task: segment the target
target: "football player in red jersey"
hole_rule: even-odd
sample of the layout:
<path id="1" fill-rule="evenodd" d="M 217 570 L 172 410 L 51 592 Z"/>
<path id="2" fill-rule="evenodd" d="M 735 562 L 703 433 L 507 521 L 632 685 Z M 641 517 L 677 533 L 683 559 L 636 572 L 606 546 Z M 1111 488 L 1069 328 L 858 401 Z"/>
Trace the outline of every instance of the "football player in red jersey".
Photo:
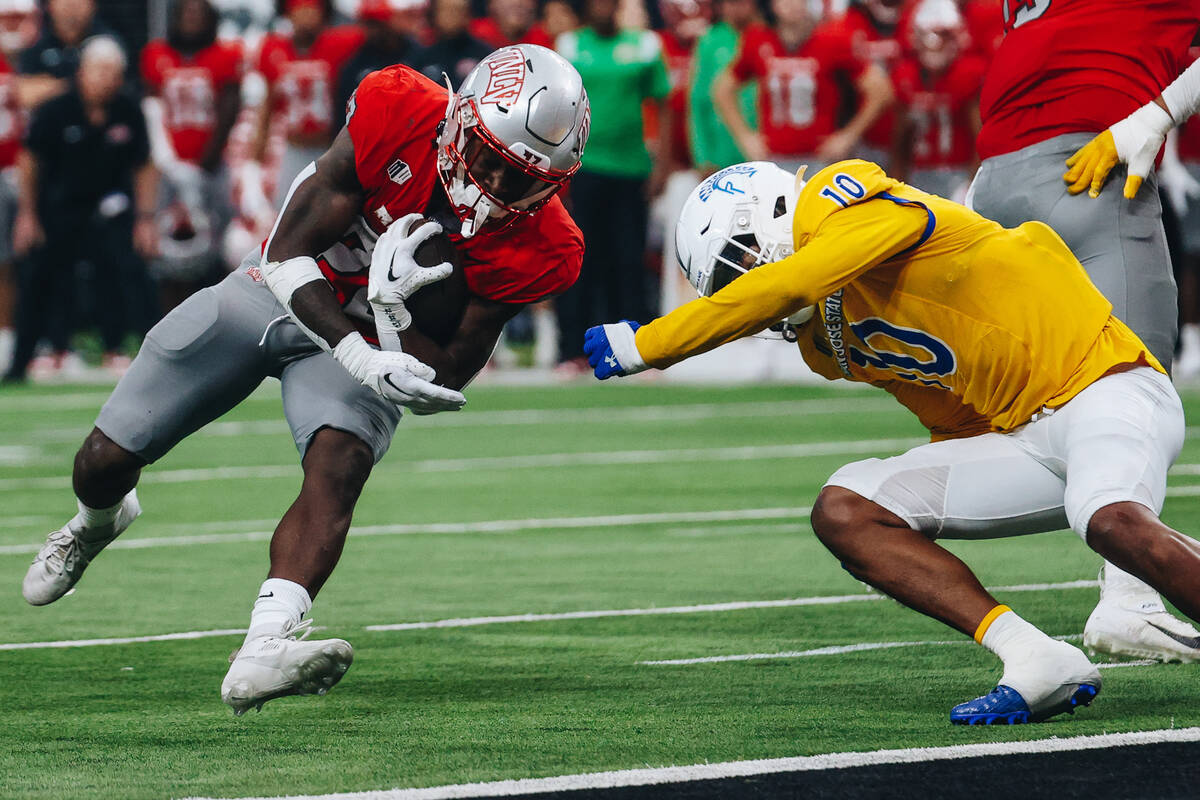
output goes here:
<path id="1" fill-rule="evenodd" d="M 156 166 L 165 178 L 166 213 L 159 216 L 163 235 L 164 274 L 171 288 L 163 297 L 165 308 L 173 308 L 196 288 L 195 282 L 209 278 L 218 258 L 213 242 L 219 242 L 232 215 L 228 177 L 223 157 L 228 139 L 241 108 L 242 49 L 235 43 L 217 41 L 218 13 L 208 0 L 179 0 L 172 6 L 167 38 L 149 42 L 141 53 L 141 74 L 148 94 L 142 102 Z"/>
<path id="2" fill-rule="evenodd" d="M 849 36 L 853 53 L 859 60 L 877 64 L 890 78 L 905 49 L 901 41 L 902 29 L 902 14 L 906 0 L 852 0 L 841 19 L 836 22 Z M 859 157 L 882 163 L 882 159 L 890 150 L 893 134 L 894 112 L 889 108 L 864 132 L 858 152 Z"/>
<path id="3" fill-rule="evenodd" d="M 978 97 L 986 67 L 982 58 L 962 51 L 969 38 L 964 21 L 954 0 L 922 0 L 915 9 L 907 30 L 913 54 L 902 59 L 892 74 L 897 104 L 890 173 L 895 177 L 929 192 L 958 201 L 963 199 L 969 177 L 977 166 L 973 142 L 978 132 Z"/>
<path id="4" fill-rule="evenodd" d="M 364 34 L 361 28 L 354 26 L 327 27 L 331 14 L 330 0 L 280 0 L 281 9 L 292 28 L 290 36 L 272 33 L 263 38 L 256 68 L 268 82 L 269 94 L 261 109 L 254 155 L 255 162 L 262 162 L 267 146 L 272 119 L 277 115 L 283 119 L 287 144 L 277 184 L 276 206 L 281 205 L 285 193 L 300 170 L 320 156 L 332 141 L 339 123 L 334 98 L 336 83 L 342 67 L 363 42 Z"/>
<path id="5" fill-rule="evenodd" d="M 967 199 L 978 212 L 1010 228 L 1034 219 L 1048 224 L 1061 236 L 1114 308 L 1114 314 L 1136 332 L 1162 364 L 1170 369 L 1176 341 L 1177 300 L 1156 185 L 1127 198 L 1115 190 L 1093 197 L 1075 193 L 1092 186 L 1092 175 L 1069 174 L 1070 187 L 1063 181 L 1063 164 L 1075 152 L 1127 116 L 1145 109 L 1167 116 L 1153 101 L 1184 70 L 1187 52 L 1200 27 L 1200 0 L 1149 0 L 1137 3 L 1113 0 L 1004 0 L 999 7 L 1006 33 L 991 62 L 981 93 L 982 127 L 976 144 L 982 162 Z M 1200 660 L 1200 632 L 1169 615 L 1151 587 L 1107 563 L 1102 574 L 1101 600 L 1085 626 L 1084 643 L 1095 651 L 1165 660 Z"/>
<path id="6" fill-rule="evenodd" d="M 712 97 L 718 111 L 748 160 L 773 160 L 789 169 L 806 162 L 813 169 L 847 157 L 893 99 L 889 79 L 880 66 L 856 58 L 847 31 L 838 24 L 822 24 L 804 0 L 772 0 L 776 26 L 755 25 L 746 29 L 735 61 L 713 82 Z M 737 101 L 737 87 L 754 79 L 759 85 L 760 132 L 753 131 L 742 116 Z M 847 123 L 839 128 L 841 95 L 839 80 L 851 80 L 861 96 L 858 108 Z"/>
<path id="7" fill-rule="evenodd" d="M 152 329 L 131 368 L 117 386 L 76 458 L 74 478 L 80 513 L 50 537 L 24 579 L 23 594 L 36 606 L 56 601 L 75 584 L 89 561 L 141 513 L 134 488 L 142 469 L 190 434 L 241 401 L 270 374 L 281 380 L 284 409 L 305 474 L 299 495 L 274 532 L 269 576 L 258 593 L 246 639 L 222 684 L 222 698 L 239 714 L 274 697 L 325 692 L 349 667 L 353 649 L 343 640 L 302 641 L 311 622 L 302 619 L 340 556 L 355 503 L 373 466 L 387 450 L 403 406 L 422 413 L 458 409 L 466 400 L 459 391 L 487 361 L 505 323 L 525 305 L 559 293 L 576 281 L 582 259 L 583 239 L 556 194 L 577 170 L 589 129 L 587 96 L 577 71 L 558 55 L 541 47 L 521 45 L 495 51 L 468 75 L 456 96 L 406 66 L 393 66 L 366 77 L 349 106 L 347 123 L 324 155 L 299 173 L 269 239 L 221 283 L 195 294 Z M 412 255 L 419 244 L 441 228 L 422 216 L 443 220 L 455 240 L 469 293 L 456 334 L 442 346 L 413 328 L 404 301 L 423 285 L 446 276 L 451 266 L 418 267 Z"/>

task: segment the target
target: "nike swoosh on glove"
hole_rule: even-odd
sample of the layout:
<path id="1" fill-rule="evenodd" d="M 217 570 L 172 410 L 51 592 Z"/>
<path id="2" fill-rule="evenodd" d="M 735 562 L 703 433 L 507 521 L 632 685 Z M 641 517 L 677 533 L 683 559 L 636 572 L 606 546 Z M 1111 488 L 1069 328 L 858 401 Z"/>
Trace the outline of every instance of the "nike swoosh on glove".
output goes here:
<path id="1" fill-rule="evenodd" d="M 415 251 L 428 239 L 442 231 L 441 225 L 435 222 L 426 222 L 410 232 L 409 228 L 424 217 L 419 214 L 409 214 L 394 222 L 378 239 L 373 250 L 368 279 L 367 300 L 371 305 L 381 345 L 385 350 L 400 350 L 399 333 L 410 326 L 412 318 L 404 303 L 421 288 L 451 275 L 453 268 L 447 261 L 430 267 L 421 267 L 415 260 Z"/>
<path id="2" fill-rule="evenodd" d="M 614 376 L 626 376 L 646 370 L 648 366 L 641 356 L 636 346 L 635 337 L 636 330 L 641 327 L 640 323 L 626 320 L 617 323 L 591 327 L 585 332 L 584 351 L 597 379 L 604 380 Z"/>

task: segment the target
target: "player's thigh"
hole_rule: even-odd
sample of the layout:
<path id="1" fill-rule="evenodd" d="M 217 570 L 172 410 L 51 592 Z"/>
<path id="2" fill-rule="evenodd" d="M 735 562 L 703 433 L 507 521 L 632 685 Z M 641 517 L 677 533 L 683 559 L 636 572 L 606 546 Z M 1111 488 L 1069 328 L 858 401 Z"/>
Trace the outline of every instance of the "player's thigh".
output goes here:
<path id="1" fill-rule="evenodd" d="M 96 426 L 120 446 L 149 462 L 155 461 L 185 437 L 229 410 L 256 388 L 269 372 L 269 365 L 259 342 L 277 307 L 269 292 L 254 285 L 250 278 L 241 273 L 232 273 L 221 284 L 198 291 L 151 328 L 131 366 L 99 413 Z"/>
<path id="2" fill-rule="evenodd" d="M 1181 402 L 1169 378 L 1147 367 L 1104 377 L 1090 386 L 1046 420 L 1050 448 L 1066 465 L 1065 507 L 1071 528 L 1085 537 L 1088 523 L 1096 510 L 1113 503 L 1133 501 L 1160 513 L 1166 496 L 1167 473 L 1181 449 L 1184 436 L 1184 417 Z"/>
<path id="3" fill-rule="evenodd" d="M 401 415 L 399 408 L 356 380 L 329 353 L 319 352 L 289 363 L 281 373 L 283 408 L 297 448 L 302 458 L 317 431 L 323 428 L 331 428 L 355 435 L 370 447 L 377 463 L 386 453 Z"/>
<path id="4" fill-rule="evenodd" d="M 912 528 L 933 537 L 974 539 L 1003 537 L 1049 531 L 1067 527 L 1063 507 L 1064 481 L 1003 434 L 986 434 L 981 436 L 926 444 L 893 458 L 864 460 L 847 465 L 835 473 L 826 484 L 846 488 L 878 504 L 900 517 Z"/>

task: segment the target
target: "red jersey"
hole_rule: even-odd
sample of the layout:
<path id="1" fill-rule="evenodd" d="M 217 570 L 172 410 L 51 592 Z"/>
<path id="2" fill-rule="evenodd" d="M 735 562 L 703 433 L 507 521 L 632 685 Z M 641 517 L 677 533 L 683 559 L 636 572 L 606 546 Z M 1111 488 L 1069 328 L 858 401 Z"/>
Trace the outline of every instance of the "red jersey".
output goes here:
<path id="1" fill-rule="evenodd" d="M 24 122 L 23 112 L 17 98 L 16 75 L 6 58 L 0 53 L 0 169 L 8 168 L 15 164 L 22 145 Z"/>
<path id="2" fill-rule="evenodd" d="M 390 223 L 410 213 L 425 213 L 434 192 L 442 192 L 437 173 L 436 129 L 444 117 L 448 96 L 445 88 L 406 66 L 396 65 L 370 74 L 361 82 L 352 100 L 347 128 L 354 146 L 357 177 L 366 194 L 359 218 L 338 243 L 317 257 L 318 265 L 334 289 L 347 314 L 364 325 L 371 319 L 365 296 L 373 244 Z M 557 196 L 533 216 L 524 216 L 508 227 L 494 231 L 486 228 L 467 240 L 448 230 L 462 259 L 467 285 L 473 294 L 500 302 L 526 304 L 562 293 L 577 280 L 582 260 L 584 238 Z M 363 333 L 374 336 L 373 328 Z"/>
<path id="3" fill-rule="evenodd" d="M 274 112 L 283 113 L 288 138 L 332 135 L 341 124 L 340 112 L 335 116 L 333 95 L 340 69 L 365 40 L 362 30 L 356 26 L 342 26 L 323 30 L 305 53 L 299 53 L 292 39 L 276 34 L 269 34 L 262 40 L 258 68 L 276 94 Z"/>
<path id="4" fill-rule="evenodd" d="M 164 108 L 163 123 L 176 155 L 183 161 L 195 163 L 200 160 L 216 126 L 218 96 L 225 87 L 239 84 L 242 76 L 242 50 L 236 43 L 217 42 L 188 57 L 163 40 L 156 40 L 147 44 L 141 54 L 140 69 L 143 80 L 151 93 L 161 98 Z"/>
<path id="5" fill-rule="evenodd" d="M 849 38 L 841 27 L 820 26 L 794 51 L 788 52 L 776 31 L 763 25 L 753 25 L 745 30 L 738 53 L 731 65 L 733 75 L 741 82 L 758 80 L 760 126 L 768 151 L 777 156 L 812 154 L 824 138 L 838 129 L 838 115 L 841 96 L 838 80 L 841 75 L 857 81 L 867 65 L 853 55 Z"/>
<path id="6" fill-rule="evenodd" d="M 490 17 L 481 17 L 470 20 L 467 32 L 496 49 L 516 44 L 530 44 L 539 45 L 550 49 L 554 49 L 554 42 L 539 22 L 535 23 L 517 40 L 510 40 L 502 31 L 494 19 Z"/>
<path id="7" fill-rule="evenodd" d="M 890 30 L 884 30 L 877 27 L 866 10 L 862 6 L 852 5 L 846 11 L 843 17 L 836 23 L 849 38 L 854 56 L 862 62 L 878 64 L 889 76 L 903 55 L 903 48 L 899 36 L 901 26 L 897 25 Z M 885 110 L 866 132 L 863 137 L 865 142 L 880 148 L 890 148 L 895 117 L 891 110 Z"/>
<path id="8" fill-rule="evenodd" d="M 967 55 L 956 59 L 945 72 L 931 81 L 916 58 L 906 58 L 897 65 L 892 77 L 898 103 L 915 126 L 911 165 L 916 168 L 967 167 L 974 159 L 974 134 L 971 118 L 987 66 L 979 56 Z"/>
<path id="9" fill-rule="evenodd" d="M 673 113 L 673 125 L 670 133 L 673 153 L 680 162 L 688 166 L 692 164 L 687 126 L 689 80 L 693 57 L 694 43 L 686 43 L 669 30 L 663 30 L 658 32 L 662 45 L 662 50 L 671 88 L 666 101 Z"/>
<path id="10" fill-rule="evenodd" d="M 970 38 L 968 51 L 989 61 L 1003 40 L 1005 32 L 1001 3 L 996 0 L 968 0 L 959 8 Z"/>
<path id="11" fill-rule="evenodd" d="M 1006 35 L 996 53 L 982 89 L 981 108 L 983 127 L 977 144 L 981 158 L 1010 152 L 1059 135 L 1078 132 L 1099 133 L 1156 97 L 1185 67 L 1187 50 L 1200 24 L 1200 0 L 1002 0 Z"/>

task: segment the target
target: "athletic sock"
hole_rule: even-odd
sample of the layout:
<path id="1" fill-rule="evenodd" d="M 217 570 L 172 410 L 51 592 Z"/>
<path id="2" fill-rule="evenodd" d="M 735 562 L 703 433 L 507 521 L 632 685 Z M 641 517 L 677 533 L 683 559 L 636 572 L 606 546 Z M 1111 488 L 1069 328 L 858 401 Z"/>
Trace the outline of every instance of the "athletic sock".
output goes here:
<path id="1" fill-rule="evenodd" d="M 1028 659 L 1031 654 L 1047 646 L 1057 645 L 1056 641 L 1004 605 L 998 605 L 985 618 L 975 633 L 976 641 L 995 654 L 1006 666 L 1012 661 L 1020 662 Z"/>
<path id="2" fill-rule="evenodd" d="M 303 617 L 311 608 L 312 602 L 307 590 L 301 585 L 285 579 L 269 578 L 261 586 L 252 611 L 246 642 L 263 635 L 277 635 L 286 629 L 300 622 Z"/>
<path id="3" fill-rule="evenodd" d="M 110 534 L 122 507 L 126 501 L 137 490 L 131 490 L 131 492 L 114 505 L 106 508 L 92 508 L 77 499 L 78 514 L 68 523 L 69 527 L 83 534 L 90 532 L 100 532 L 102 538 Z M 85 540 L 91 538 L 84 535 Z"/>
<path id="4" fill-rule="evenodd" d="M 1144 613 L 1151 613 L 1166 610 L 1161 598 L 1153 588 L 1135 576 L 1122 570 L 1111 563 L 1106 562 L 1101 573 L 1101 599 L 1117 603 L 1123 608 Z"/>

